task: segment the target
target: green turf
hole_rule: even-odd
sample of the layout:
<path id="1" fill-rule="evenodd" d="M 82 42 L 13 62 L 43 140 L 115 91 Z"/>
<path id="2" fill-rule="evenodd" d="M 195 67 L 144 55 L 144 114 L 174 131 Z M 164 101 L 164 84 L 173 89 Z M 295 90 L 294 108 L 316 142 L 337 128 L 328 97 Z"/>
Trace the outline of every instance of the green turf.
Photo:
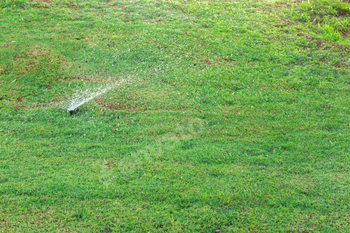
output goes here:
<path id="1" fill-rule="evenodd" d="M 350 3 L 338 0 L 282 1 L 260 0 L 213 1 L 145 0 L 95 1 L 1 0 L 0 8 L 0 232 L 298 232 L 348 232 L 350 228 L 349 168 L 350 111 L 349 32 Z M 121 84 L 107 93 L 81 106 L 70 116 L 64 108 L 77 90 L 91 90 L 96 87 L 105 87 L 113 83 Z"/>

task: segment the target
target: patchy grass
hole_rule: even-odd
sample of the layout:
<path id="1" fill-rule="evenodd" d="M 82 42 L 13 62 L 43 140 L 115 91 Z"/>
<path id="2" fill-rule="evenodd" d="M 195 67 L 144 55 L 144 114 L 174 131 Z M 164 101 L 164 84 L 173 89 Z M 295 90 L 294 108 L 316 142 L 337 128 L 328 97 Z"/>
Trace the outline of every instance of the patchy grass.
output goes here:
<path id="1" fill-rule="evenodd" d="M 38 231 L 147 232 L 241 232 L 279 231 L 316 232 L 346 232 L 349 228 L 349 147 L 349 105 L 350 100 L 348 16 L 349 4 L 342 1 L 214 1 L 65 1 L 38 1 L 2 0 L 0 4 L 0 191 L 0 230 L 6 232 Z M 114 89 L 79 107 L 71 117 L 62 106 L 67 106 L 77 91 L 96 90 L 119 82 Z"/>

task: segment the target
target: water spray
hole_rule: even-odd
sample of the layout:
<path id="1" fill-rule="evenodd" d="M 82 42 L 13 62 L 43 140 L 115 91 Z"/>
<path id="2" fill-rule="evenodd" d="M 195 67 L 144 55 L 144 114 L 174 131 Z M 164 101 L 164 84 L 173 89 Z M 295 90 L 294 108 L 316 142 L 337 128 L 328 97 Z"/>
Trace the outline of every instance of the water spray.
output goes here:
<path id="1" fill-rule="evenodd" d="M 70 115 L 73 115 L 74 114 L 74 110 L 85 103 L 103 94 L 104 94 L 115 87 L 121 84 L 124 80 L 121 80 L 116 83 L 109 85 L 108 86 L 103 88 L 104 87 L 95 88 L 91 90 L 92 89 L 82 90 L 77 91 L 73 96 L 72 100 L 67 108 L 67 114 L 69 111 Z"/>

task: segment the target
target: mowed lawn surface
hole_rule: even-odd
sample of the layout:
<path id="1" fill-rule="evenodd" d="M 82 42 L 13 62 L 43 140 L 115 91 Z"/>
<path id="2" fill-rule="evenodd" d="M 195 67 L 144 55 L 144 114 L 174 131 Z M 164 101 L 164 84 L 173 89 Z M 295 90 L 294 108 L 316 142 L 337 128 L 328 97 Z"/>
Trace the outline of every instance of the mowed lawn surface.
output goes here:
<path id="1" fill-rule="evenodd" d="M 92 1 L 37 1 L 1 0 L 0 8 L 0 232 L 287 232 L 347 232 L 350 228 L 349 168 L 350 115 L 349 29 L 348 20 L 350 13 L 349 3 L 338 0 L 302 1 L 186 1 L 170 0 Z M 78 108 L 71 117 L 65 108 L 76 91 L 94 90 L 116 84 L 115 88 Z"/>

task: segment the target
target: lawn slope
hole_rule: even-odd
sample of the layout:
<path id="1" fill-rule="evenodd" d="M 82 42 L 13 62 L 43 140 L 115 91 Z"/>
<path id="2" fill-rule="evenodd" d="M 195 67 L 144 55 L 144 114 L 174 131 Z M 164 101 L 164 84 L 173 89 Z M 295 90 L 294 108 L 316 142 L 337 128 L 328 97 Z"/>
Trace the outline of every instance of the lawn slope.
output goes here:
<path id="1" fill-rule="evenodd" d="M 1 0 L 0 8 L 0 231 L 5 232 L 241 232 L 345 232 L 349 230 L 350 199 L 348 194 L 350 161 L 349 152 L 350 131 L 349 26 L 350 4 L 339 0 L 301 1 L 152 1 L 52 1 L 37 1 Z M 81 106 L 70 116 L 65 110 L 77 91 L 95 90 L 115 85 L 110 91 Z"/>

